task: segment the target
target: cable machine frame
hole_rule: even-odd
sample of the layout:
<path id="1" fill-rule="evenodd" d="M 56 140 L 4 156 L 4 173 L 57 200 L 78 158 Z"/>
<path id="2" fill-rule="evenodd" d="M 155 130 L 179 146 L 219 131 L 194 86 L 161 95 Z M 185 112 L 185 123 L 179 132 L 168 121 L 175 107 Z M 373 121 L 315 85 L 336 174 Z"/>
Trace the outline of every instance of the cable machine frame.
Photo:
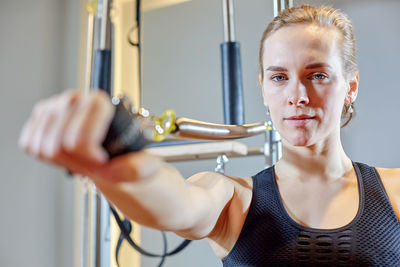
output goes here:
<path id="1" fill-rule="evenodd" d="M 79 248 L 79 267 L 110 267 L 110 211 L 108 203 L 104 197 L 87 178 L 81 178 L 82 187 L 80 195 Z M 110 15 L 111 0 L 89 1 L 87 3 L 88 12 L 87 25 L 84 85 L 84 92 L 88 93 L 93 88 L 101 88 L 112 95 L 112 41 Z M 222 0 L 224 35 L 224 43 L 221 44 L 224 110 L 224 124 L 239 125 L 244 123 L 243 91 L 240 55 L 240 46 L 235 40 L 234 8 L 233 0 Z M 281 156 L 282 151 L 281 144 L 281 139 L 278 133 L 274 128 L 271 121 L 266 121 L 273 129 L 265 132 L 265 142 L 262 150 L 253 154 L 264 154 L 266 161 L 266 166 L 270 166 L 276 163 Z M 280 11 L 293 6 L 293 0 L 273 0 L 273 13 L 276 17 Z M 223 173 L 228 159 L 224 153 L 217 157 L 217 164 L 216 171 Z"/>

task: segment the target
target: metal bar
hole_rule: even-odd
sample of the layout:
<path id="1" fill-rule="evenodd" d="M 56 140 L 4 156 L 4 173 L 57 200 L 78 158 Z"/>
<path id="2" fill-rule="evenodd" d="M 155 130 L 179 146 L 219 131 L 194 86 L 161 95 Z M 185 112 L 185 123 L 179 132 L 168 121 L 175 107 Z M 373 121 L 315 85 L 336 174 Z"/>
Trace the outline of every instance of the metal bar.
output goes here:
<path id="1" fill-rule="evenodd" d="M 271 150 L 271 154 L 272 164 L 274 164 L 281 158 L 282 154 L 282 147 L 280 134 L 279 134 L 275 129 L 270 132 L 271 136 L 271 145 L 272 149 Z"/>
<path id="2" fill-rule="evenodd" d="M 111 33 L 110 35 L 111 27 L 111 23 L 109 15 L 110 7 L 110 2 L 107 0 L 101 0 L 103 1 L 99 2 L 98 9 L 98 18 L 100 19 L 101 23 L 100 32 L 99 45 L 98 49 L 104 50 L 107 49 L 111 49 Z"/>
<path id="3" fill-rule="evenodd" d="M 94 184 L 91 183 L 90 200 L 90 212 L 91 216 L 90 223 L 90 237 L 91 245 L 90 258 L 89 267 L 109 267 L 111 262 L 110 259 L 110 235 L 109 231 L 110 223 L 110 210 L 107 202 L 100 192 L 98 192 Z M 102 89 L 111 95 L 111 40 L 112 42 L 111 34 L 110 7 L 110 0 L 103 0 L 98 2 L 97 13 L 97 18 L 95 26 L 97 42 L 93 42 L 93 47 L 97 45 L 96 50 L 91 83 L 92 90 Z"/>
<path id="4" fill-rule="evenodd" d="M 264 133 L 268 129 L 266 123 L 259 123 L 240 125 L 229 125 L 209 123 L 204 122 L 186 118 L 179 118 L 176 120 L 176 124 L 179 130 L 174 134 L 174 137 L 183 138 L 187 138 L 201 140 L 221 140 L 243 138 L 252 136 Z"/>
<path id="5" fill-rule="evenodd" d="M 90 85 L 92 77 L 91 76 L 93 57 L 93 47 L 94 27 L 94 23 L 95 17 L 93 13 L 89 13 L 88 17 L 87 32 L 86 50 L 85 67 L 84 86 L 83 91 L 84 89 L 84 93 L 88 93 L 90 89 Z"/>
<path id="6" fill-rule="evenodd" d="M 110 210 L 109 205 L 107 201 L 101 193 L 95 189 L 94 193 L 96 204 L 96 214 L 95 218 L 96 226 L 95 233 L 96 247 L 95 251 L 96 267 L 109 267 L 111 262 L 110 257 Z"/>
<path id="7" fill-rule="evenodd" d="M 80 248 L 80 252 L 79 256 L 80 256 L 79 266 L 84 267 L 89 266 L 89 220 L 91 217 L 89 214 L 89 196 L 87 184 L 87 180 L 85 184 L 83 177 L 79 182 L 82 184 L 79 186 L 80 194 L 80 217 L 79 226 Z"/>
<path id="8" fill-rule="evenodd" d="M 288 1 L 287 8 L 292 8 L 294 5 L 294 1 L 292 0 L 286 0 Z"/>
<path id="9" fill-rule="evenodd" d="M 111 22 L 109 17 L 110 13 L 110 5 L 108 0 L 102 0 L 98 5 L 97 15 L 98 21 L 97 29 L 98 46 L 96 50 L 92 77 L 92 81 L 91 88 L 104 90 L 106 92 L 111 95 L 111 79 L 112 81 L 111 72 L 112 59 L 111 50 Z"/>
<path id="10" fill-rule="evenodd" d="M 240 52 L 240 44 L 235 41 L 234 12 L 233 0 L 222 0 L 223 19 L 224 31 L 224 41 L 221 45 L 221 59 L 222 75 L 224 122 L 226 124 L 244 124 L 244 108 L 243 91 L 242 72 Z"/>
<path id="11" fill-rule="evenodd" d="M 262 156 L 264 155 L 264 151 L 263 147 L 256 147 L 252 148 L 249 148 L 248 151 L 247 155 L 245 155 L 233 154 L 229 155 L 229 158 L 249 157 L 252 156 Z M 215 155 L 211 155 L 213 156 L 202 156 L 198 158 L 194 159 L 193 158 L 174 160 L 176 159 L 165 159 L 167 163 L 168 162 L 176 162 L 191 161 L 195 161 L 206 160 L 215 159 Z"/>
<path id="12" fill-rule="evenodd" d="M 234 15 L 234 11 L 233 0 L 222 0 L 223 17 L 224 33 L 224 42 L 234 42 L 235 40 L 235 34 Z"/>
<path id="13" fill-rule="evenodd" d="M 244 98 L 243 89 L 242 72 L 240 50 L 240 44 L 237 42 L 225 42 L 220 45 L 221 51 L 222 82 L 223 95 L 223 99 L 224 121 L 225 124 L 236 125 L 244 124 Z"/>
<path id="14" fill-rule="evenodd" d="M 79 186 L 78 190 L 80 190 L 80 210 L 79 233 L 80 240 L 79 243 L 80 249 L 79 257 L 80 255 L 79 264 L 80 267 L 95 267 L 94 262 L 93 251 L 95 243 L 93 247 L 93 233 L 95 226 L 93 222 L 93 216 L 92 212 L 93 208 L 92 203 L 92 186 L 87 178 L 81 177 L 80 180 L 81 185 Z M 91 83 L 92 73 L 93 52 L 93 48 L 95 16 L 97 6 L 94 1 L 86 1 L 88 14 L 86 36 L 85 58 L 84 67 L 84 80 L 83 91 L 85 94 L 89 93 Z"/>
<path id="15" fill-rule="evenodd" d="M 88 244 L 89 248 L 88 249 L 89 258 L 88 263 L 89 263 L 88 267 L 98 267 L 96 260 L 96 252 L 98 248 L 98 245 L 96 241 L 97 221 L 96 219 L 97 215 L 97 209 L 96 192 L 95 187 L 90 181 L 89 188 L 89 200 L 88 204 L 89 218 L 88 223 L 89 221 L 88 232 L 89 241 Z"/>
<path id="16" fill-rule="evenodd" d="M 273 13 L 275 18 L 279 13 L 280 12 L 285 9 L 293 7 L 293 0 L 273 0 Z"/>
<path id="17" fill-rule="evenodd" d="M 281 0 L 273 0 L 273 15 L 274 17 L 278 16 L 279 13 L 281 9 Z"/>
<path id="18" fill-rule="evenodd" d="M 272 130 L 267 132 L 265 138 L 264 150 L 264 154 L 266 159 L 266 166 L 272 166 L 281 158 L 282 154 L 282 145 L 281 138 L 279 134 L 273 126 L 271 120 L 268 120 L 267 123 L 268 126 L 272 127 Z M 273 11 L 274 17 L 278 16 L 279 12 L 285 9 L 293 7 L 293 0 L 273 0 Z"/>

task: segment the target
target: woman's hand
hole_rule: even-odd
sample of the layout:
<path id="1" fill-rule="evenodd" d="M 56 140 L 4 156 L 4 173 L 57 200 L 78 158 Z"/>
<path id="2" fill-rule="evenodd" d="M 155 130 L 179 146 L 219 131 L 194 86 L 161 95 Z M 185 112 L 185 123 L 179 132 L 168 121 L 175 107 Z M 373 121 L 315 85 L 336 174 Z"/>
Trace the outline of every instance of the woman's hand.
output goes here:
<path id="1" fill-rule="evenodd" d="M 109 162 L 108 155 L 102 145 L 115 112 L 115 108 L 107 94 L 100 90 L 86 95 L 73 91 L 69 91 L 40 102 L 36 104 L 30 117 L 25 124 L 21 133 L 18 145 L 29 154 L 40 159 L 65 168 L 72 172 L 110 181 L 121 181 L 134 180 L 141 176 L 149 175 L 160 160 L 143 152 L 133 153 L 118 157 Z"/>
<path id="2" fill-rule="evenodd" d="M 154 228 L 174 232 L 188 238 L 197 239 L 205 237 L 212 231 L 223 209 L 232 198 L 234 190 L 233 182 L 225 176 L 215 173 L 203 173 L 193 176 L 190 180 L 185 180 L 178 171 L 171 166 L 162 162 L 159 157 L 153 156 L 142 151 L 121 155 L 109 160 L 108 155 L 102 145 L 112 120 L 115 110 L 108 96 L 102 90 L 85 95 L 73 91 L 69 91 L 62 94 L 43 101 L 36 105 L 30 117 L 24 126 L 19 141 L 19 146 L 32 156 L 67 169 L 75 173 L 86 175 L 92 179 L 97 187 L 110 201 L 130 218 L 141 224 Z"/>

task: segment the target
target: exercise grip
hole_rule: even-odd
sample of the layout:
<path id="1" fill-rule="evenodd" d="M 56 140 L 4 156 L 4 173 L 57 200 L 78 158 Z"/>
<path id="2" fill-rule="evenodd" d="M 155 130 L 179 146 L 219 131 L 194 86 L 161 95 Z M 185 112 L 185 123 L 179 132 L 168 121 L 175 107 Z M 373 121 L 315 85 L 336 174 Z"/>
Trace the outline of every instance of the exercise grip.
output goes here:
<path id="1" fill-rule="evenodd" d="M 243 88 L 242 75 L 240 51 L 240 44 L 237 42 L 226 42 L 221 45 L 221 51 L 222 73 L 223 95 L 224 119 L 224 123 L 230 125 L 241 125 L 245 123 L 244 114 L 244 103 Z"/>
<path id="2" fill-rule="evenodd" d="M 103 146 L 106 150 L 111 158 L 124 154 L 131 152 L 135 152 L 140 150 L 150 142 L 144 137 L 143 132 L 138 122 L 130 111 L 126 109 L 122 102 L 121 102 L 116 105 L 116 110 L 105 139 L 103 143 Z"/>

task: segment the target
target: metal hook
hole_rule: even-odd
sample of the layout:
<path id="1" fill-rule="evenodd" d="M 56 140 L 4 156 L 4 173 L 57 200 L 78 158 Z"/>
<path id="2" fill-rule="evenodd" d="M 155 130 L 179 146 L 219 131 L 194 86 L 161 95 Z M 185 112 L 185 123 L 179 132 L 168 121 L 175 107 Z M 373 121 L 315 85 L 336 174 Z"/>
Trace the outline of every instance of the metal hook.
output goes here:
<path id="1" fill-rule="evenodd" d="M 218 155 L 216 162 L 217 164 L 215 169 L 215 173 L 216 172 L 223 174 L 225 173 L 225 166 L 229 161 L 228 156 L 227 158 L 226 154 L 220 154 L 222 155 Z"/>

